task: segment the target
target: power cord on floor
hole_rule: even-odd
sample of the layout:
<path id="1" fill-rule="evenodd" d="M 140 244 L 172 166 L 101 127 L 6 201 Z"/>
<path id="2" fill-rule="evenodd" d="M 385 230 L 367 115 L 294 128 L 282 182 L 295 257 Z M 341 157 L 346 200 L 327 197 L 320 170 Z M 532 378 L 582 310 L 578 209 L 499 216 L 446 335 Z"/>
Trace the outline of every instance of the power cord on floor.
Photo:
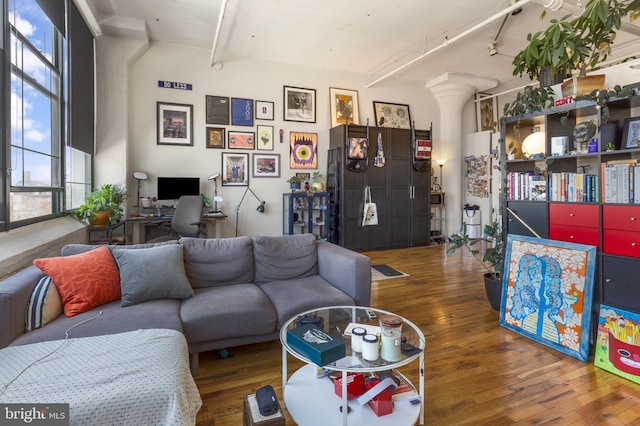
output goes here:
<path id="1" fill-rule="evenodd" d="M 65 331 L 65 337 L 58 347 L 49 353 L 34 361 L 30 364 L 25 367 L 19 374 L 0 389 L 0 397 L 8 388 L 12 384 L 23 374 L 31 367 L 49 357 L 55 353 L 62 348 L 62 347 L 67 341 L 69 337 L 69 332 L 75 328 L 81 325 L 96 319 L 100 317 L 104 313 L 101 310 L 96 316 L 84 320 L 72 326 Z"/>

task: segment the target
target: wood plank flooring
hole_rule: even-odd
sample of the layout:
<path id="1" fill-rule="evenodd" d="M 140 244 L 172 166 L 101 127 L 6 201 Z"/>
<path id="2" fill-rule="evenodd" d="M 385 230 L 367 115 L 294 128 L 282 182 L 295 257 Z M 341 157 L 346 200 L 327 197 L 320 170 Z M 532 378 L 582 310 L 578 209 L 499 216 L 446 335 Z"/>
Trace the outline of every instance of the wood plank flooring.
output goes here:
<path id="1" fill-rule="evenodd" d="M 408 318 L 421 328 L 426 337 L 425 378 L 425 423 L 429 425 L 628 425 L 640 425 L 640 386 L 594 366 L 592 358 L 584 363 L 498 326 L 499 314 L 491 309 L 485 296 L 482 278 L 483 269 L 468 253 L 460 252 L 446 256 L 444 245 L 367 253 L 373 264 L 387 264 L 411 276 L 375 282 L 372 286 L 372 306 L 397 313 Z M 203 400 L 203 406 L 198 416 L 198 425 L 242 425 L 242 408 L 243 396 L 266 384 L 272 384 L 281 400 L 281 346 L 277 341 L 228 349 L 229 357 L 223 360 L 217 352 L 201 353 L 200 369 L 196 382 Z M 416 384 L 418 379 L 416 366 L 408 365 L 401 370 Z M 289 375 L 302 365 L 289 357 Z M 286 412 L 288 426 L 295 424 Z"/>

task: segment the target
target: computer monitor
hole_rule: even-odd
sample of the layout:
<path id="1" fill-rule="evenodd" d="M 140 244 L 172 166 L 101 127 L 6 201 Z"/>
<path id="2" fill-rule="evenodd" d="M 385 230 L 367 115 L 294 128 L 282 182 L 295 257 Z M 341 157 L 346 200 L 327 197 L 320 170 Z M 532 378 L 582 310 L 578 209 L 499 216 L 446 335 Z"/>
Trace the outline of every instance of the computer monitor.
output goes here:
<path id="1" fill-rule="evenodd" d="M 160 200 L 176 200 L 185 195 L 200 195 L 200 179 L 197 177 L 157 177 L 157 198 Z"/>

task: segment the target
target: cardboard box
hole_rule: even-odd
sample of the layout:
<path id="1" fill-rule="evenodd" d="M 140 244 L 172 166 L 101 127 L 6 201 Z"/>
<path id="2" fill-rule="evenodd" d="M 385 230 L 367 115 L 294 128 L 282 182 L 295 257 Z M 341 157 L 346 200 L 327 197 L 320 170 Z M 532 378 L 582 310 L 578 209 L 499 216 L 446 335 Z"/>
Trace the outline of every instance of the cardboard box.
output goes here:
<path id="1" fill-rule="evenodd" d="M 325 366 L 346 356 L 345 342 L 340 338 L 331 335 L 318 328 L 314 324 L 301 326 L 287 331 L 287 342 L 289 346 L 318 366 Z"/>

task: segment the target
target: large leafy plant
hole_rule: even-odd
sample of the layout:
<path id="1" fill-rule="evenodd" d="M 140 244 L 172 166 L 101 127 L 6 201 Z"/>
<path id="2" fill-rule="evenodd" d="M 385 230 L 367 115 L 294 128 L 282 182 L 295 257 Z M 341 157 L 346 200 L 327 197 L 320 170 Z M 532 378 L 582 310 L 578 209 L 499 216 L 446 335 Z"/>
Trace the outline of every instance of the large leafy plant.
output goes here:
<path id="1" fill-rule="evenodd" d="M 98 188 L 93 189 L 85 201 L 74 213 L 78 219 L 92 221 L 97 213 L 103 211 L 108 214 L 108 222 L 113 223 L 121 218 L 124 211 L 122 206 L 126 197 L 126 189 L 122 186 L 115 184 L 105 184 Z"/>
<path id="2" fill-rule="evenodd" d="M 640 13 L 640 0 L 588 0 L 583 13 L 578 18 L 568 14 L 560 19 L 551 19 L 550 24 L 546 29 L 527 36 L 528 45 L 514 57 L 512 63 L 514 67 L 513 76 L 521 76 L 525 73 L 533 80 L 537 79 L 542 68 L 549 67 L 552 73 L 559 72 L 566 76 L 576 71 L 581 76 L 585 75 L 588 69 L 593 69 L 601 62 L 607 59 L 617 32 L 621 26 L 623 18 L 629 15 L 631 20 L 635 19 Z M 544 18 L 545 11 L 540 18 Z"/>

